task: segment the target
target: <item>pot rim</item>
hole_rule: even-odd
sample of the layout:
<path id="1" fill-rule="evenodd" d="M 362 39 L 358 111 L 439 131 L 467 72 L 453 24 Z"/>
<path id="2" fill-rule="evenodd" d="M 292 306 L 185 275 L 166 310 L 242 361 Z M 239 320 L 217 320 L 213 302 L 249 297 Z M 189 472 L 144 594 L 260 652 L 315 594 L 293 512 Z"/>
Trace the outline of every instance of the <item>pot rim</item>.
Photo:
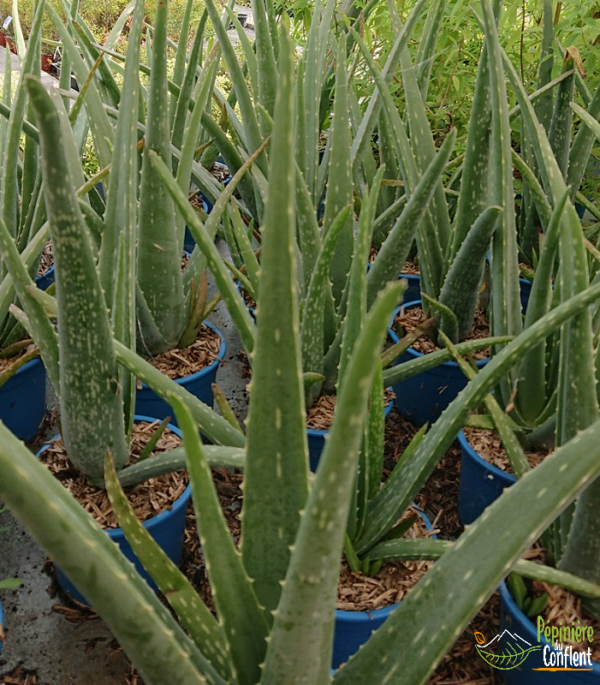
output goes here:
<path id="1" fill-rule="evenodd" d="M 398 307 L 394 310 L 391 316 L 388 327 L 388 334 L 394 343 L 401 341 L 399 337 L 392 327 L 395 318 L 402 309 L 410 309 L 422 306 L 422 300 L 414 300 Z M 404 354 L 408 354 L 412 357 L 416 359 L 428 356 L 415 350 L 412 346 L 406 350 Z M 451 360 L 435 366 L 435 368 L 444 367 L 449 367 L 458 369 L 460 365 L 455 361 Z M 482 359 L 475 362 L 478 369 L 480 369 L 488 363 L 489 359 Z"/>
<path id="2" fill-rule="evenodd" d="M 516 481 L 515 476 L 504 471 L 490 463 L 479 454 L 469 443 L 462 428 L 457 436 L 463 453 L 465 453 L 479 465 L 490 471 L 494 476 L 507 482 L 508 485 L 513 485 Z"/>
<path id="3" fill-rule="evenodd" d="M 188 504 L 192 494 L 191 483 L 188 483 L 182 494 L 174 501 L 170 508 L 164 510 L 158 514 L 149 518 L 142 522 L 143 527 L 150 531 L 175 514 Z M 102 529 L 113 539 L 125 536 L 122 529 L 120 527 L 109 529 Z M 35 455 L 38 458 L 45 451 L 49 448 L 51 442 L 62 435 L 58 433 L 48 439 Z M 134 421 L 139 422 L 143 421 L 154 422 L 161 420 L 144 415 L 134 414 Z M 181 430 L 176 426 L 170 423 L 166 426 L 181 439 L 182 436 Z"/>

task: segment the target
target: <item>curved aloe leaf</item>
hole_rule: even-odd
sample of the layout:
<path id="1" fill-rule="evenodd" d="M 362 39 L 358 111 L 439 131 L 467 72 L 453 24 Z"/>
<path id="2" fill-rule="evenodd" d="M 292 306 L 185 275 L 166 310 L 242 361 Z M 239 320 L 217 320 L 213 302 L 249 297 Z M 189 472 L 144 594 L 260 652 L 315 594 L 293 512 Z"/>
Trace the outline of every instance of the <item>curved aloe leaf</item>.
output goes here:
<path id="1" fill-rule="evenodd" d="M 404 284 L 392 283 L 381 294 L 371 310 L 355 347 L 348 367 L 346 380 L 338 396 L 335 417 L 299 527 L 268 647 L 261 685 L 307 683 L 318 685 L 330 682 L 331 644 L 334 622 L 334 607 L 339 575 L 339 564 L 345 536 L 345 524 L 354 487 L 359 452 L 365 423 L 369 393 L 388 319 L 402 294 Z M 310 661 L 305 658 L 306 650 L 312 655 Z M 303 650 L 296 649 L 298 644 L 303 644 Z"/>
<path id="2" fill-rule="evenodd" d="M 600 421 L 593 426 L 573 439 L 504 493 L 461 537 L 443 556 L 409 594 L 382 627 L 371 637 L 369 641 L 335 676 L 334 685 L 348 685 L 373 679 L 379 682 L 392 681 L 401 668 L 403 685 L 417 685 L 423 682 L 520 556 L 555 518 L 600 471 Z M 418 614 L 420 628 L 415 633 L 414 618 Z M 390 656 L 384 663 L 381 657 L 382 652 Z M 458 590 L 468 583 L 469 592 Z"/>
<path id="3" fill-rule="evenodd" d="M 478 374 L 449 406 L 435 423 L 420 444 L 409 462 L 403 462 L 376 497 L 371 500 L 364 533 L 355 546 L 359 553 L 368 549 L 390 529 L 404 510 L 409 506 L 439 460 L 451 444 L 459 430 L 464 424 L 468 411 L 478 407 L 487 393 L 491 391 L 501 378 L 530 351 L 559 326 L 576 316 L 600 297 L 600 284 L 596 284 L 552 310 L 502 349 Z M 384 380 L 387 384 L 390 380 L 384 373 Z"/>
<path id="4" fill-rule="evenodd" d="M 86 597 L 104 620 L 149 685 L 161 685 L 167 682 L 179 685 L 225 685 L 225 681 L 218 677 L 146 583 L 135 571 L 108 536 L 50 473 L 4 425 L 0 424 L 0 460 L 3 476 L 0 483 L 0 498 L 27 528 L 35 539 Z M 40 493 L 40 497 L 31 497 L 32 492 Z"/>
<path id="5" fill-rule="evenodd" d="M 188 471 L 193 490 L 194 506 L 203 553 L 213 595 L 224 637 L 228 644 L 233 670 L 240 685 L 254 685 L 260 677 L 260 668 L 266 649 L 267 621 L 257 600 L 252 581 L 245 569 L 241 557 L 234 544 L 220 505 L 210 471 L 195 423 L 183 404 L 175 399 L 173 403 L 178 422 L 182 430 L 187 458 Z"/>
<path id="6" fill-rule="evenodd" d="M 105 482 L 111 505 L 120 527 L 137 558 L 157 585 L 175 612 L 185 630 L 219 675 L 225 679 L 231 679 L 229 650 L 222 627 L 208 609 L 190 583 L 141 523 L 127 499 L 112 461 L 108 457 L 105 462 Z"/>

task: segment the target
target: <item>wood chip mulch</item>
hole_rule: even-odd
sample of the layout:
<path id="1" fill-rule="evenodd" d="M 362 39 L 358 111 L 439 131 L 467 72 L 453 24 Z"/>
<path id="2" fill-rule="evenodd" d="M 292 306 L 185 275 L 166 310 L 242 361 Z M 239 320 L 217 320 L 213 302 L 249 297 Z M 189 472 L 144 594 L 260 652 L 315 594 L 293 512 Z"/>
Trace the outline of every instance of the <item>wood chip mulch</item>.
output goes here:
<path id="1" fill-rule="evenodd" d="M 206 605 L 214 612 L 214 604 L 206 572 L 193 508 L 189 508 L 187 517 L 184 544 L 184 552 L 181 570 L 199 593 Z M 243 473 L 223 468 L 213 468 L 212 473 L 218 497 L 234 542 L 238 545 L 241 533 L 241 525 L 242 491 Z"/>
<path id="2" fill-rule="evenodd" d="M 329 430 L 332 424 L 334 416 L 336 401 L 336 395 L 330 395 L 322 394 L 310 408 L 306 412 L 306 424 L 307 428 L 315 430 Z M 387 387 L 384 391 L 384 401 L 387 406 L 395 397 L 394 392 Z"/>
<path id="3" fill-rule="evenodd" d="M 409 310 L 402 309 L 395 319 L 393 327 L 399 337 L 412 331 L 424 323 L 427 317 L 421 308 L 413 308 Z M 463 341 L 473 340 L 477 340 L 489 337 L 490 333 L 489 323 L 484 310 L 479 308 L 476 312 L 473 327 L 470 333 Z M 442 349 L 429 336 L 425 335 L 419 338 L 412 346 L 414 349 L 423 354 L 427 354 Z M 472 357 L 476 360 L 487 359 L 489 356 L 489 348 L 485 348 L 472 353 Z"/>
<path id="4" fill-rule="evenodd" d="M 27 669 L 19 665 L 8 673 L 0 677 L 0 685 L 40 685 L 40 681 L 36 671 Z"/>
<path id="5" fill-rule="evenodd" d="M 117 528 L 118 524 L 112 510 L 106 491 L 90 486 L 87 481 L 73 466 L 67 456 L 62 438 L 52 440 L 49 448 L 39 457 L 63 485 L 96 520 L 104 529 Z M 181 471 L 149 479 L 143 483 L 127 490 L 128 498 L 140 520 L 144 521 L 168 508 L 180 497 L 188 483 L 187 472 Z M 128 464 L 135 463 L 144 446 L 154 433 L 159 423 L 140 422 L 134 425 L 132 441 L 132 456 Z M 161 437 L 153 453 L 154 454 L 172 449 L 181 443 L 180 438 L 167 428 Z"/>
<path id="6" fill-rule="evenodd" d="M 459 520 L 457 507 L 460 472 L 460 445 L 455 441 L 444 457 L 436 467 L 417 497 L 415 502 L 420 509 L 424 511 L 431 520 L 439 538 L 456 539 L 461 533 L 463 528 Z M 388 478 L 396 464 L 401 458 L 418 429 L 413 423 L 403 417 L 394 406 L 386 420 L 384 459 L 384 482 Z"/>
<path id="7" fill-rule="evenodd" d="M 0 374 L 4 373 L 7 370 L 17 361 L 23 356 L 34 349 L 35 345 L 33 341 L 29 340 L 29 344 L 21 349 L 15 354 L 9 357 L 0 357 Z"/>
<path id="8" fill-rule="evenodd" d="M 225 165 L 215 162 L 209 171 L 218 182 L 222 183 L 230 177 L 231 175 L 229 168 Z"/>
<path id="9" fill-rule="evenodd" d="M 183 350 L 175 349 L 148 359 L 151 364 L 172 379 L 184 378 L 191 375 L 212 364 L 218 357 L 221 344 L 221 338 L 214 330 L 202 324 L 197 340 L 191 345 Z"/>
<path id="10" fill-rule="evenodd" d="M 376 575 L 370 577 L 362 574 L 353 573 L 344 558 L 341 565 L 336 609 L 351 611 L 373 611 L 389 606 L 402 600 L 431 567 L 433 562 L 423 561 L 416 561 L 385 564 Z M 410 508 L 402 517 L 402 519 L 412 516 L 416 517 L 412 527 L 405 533 L 404 538 L 428 538 L 430 534 L 418 513 Z"/>
<path id="11" fill-rule="evenodd" d="M 465 427 L 463 430 L 468 442 L 471 446 L 480 456 L 493 465 L 505 472 L 511 473 L 510 464 L 498 433 L 493 430 Z M 548 456 L 548 452 L 544 450 L 531 449 L 525 450 L 525 454 L 530 465 L 533 468 L 538 465 Z"/>
<path id="12" fill-rule="evenodd" d="M 40 276 L 44 276 L 47 272 L 54 264 L 53 249 L 51 241 L 48 241 L 45 245 L 41 255 L 40 261 L 37 274 Z"/>

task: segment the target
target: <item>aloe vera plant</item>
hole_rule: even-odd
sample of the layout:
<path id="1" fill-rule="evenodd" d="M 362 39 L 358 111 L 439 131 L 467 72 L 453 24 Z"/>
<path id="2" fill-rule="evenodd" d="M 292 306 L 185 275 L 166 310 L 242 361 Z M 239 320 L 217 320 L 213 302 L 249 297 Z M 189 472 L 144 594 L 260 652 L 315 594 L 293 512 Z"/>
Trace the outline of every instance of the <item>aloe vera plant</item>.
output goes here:
<path id="1" fill-rule="evenodd" d="M 202 542 L 219 620 L 213 617 L 184 578 L 153 545 L 131 515 L 120 490 L 110 453 L 106 459 L 106 483 L 124 531 L 179 616 L 178 624 L 97 527 L 41 465 L 0 425 L 1 497 L 81 589 L 108 623 L 147 683 L 228 683 L 330 683 L 332 633 L 338 573 L 370 390 L 390 312 L 401 295 L 402 285 L 392 284 L 380 294 L 369 312 L 348 360 L 330 438 L 314 481 L 310 483 L 304 423 L 297 294 L 295 286 L 293 137 L 289 135 L 294 107 L 291 52 L 284 32 L 280 36 L 279 77 L 274 114 L 270 189 L 265 206 L 263 276 L 273 285 L 262 298 L 263 316 L 258 319 L 247 443 L 241 548 L 236 552 L 219 508 L 195 422 L 181 402 L 172 398 L 183 432 Z M 407 685 L 422 683 L 511 566 L 529 567 L 517 560 L 522 552 L 599 472 L 598 422 L 574 438 L 506 494 L 448 550 L 362 650 L 334 675 L 333 683 L 401 682 Z M 502 350 L 451 405 L 392 479 L 397 506 L 413 498 L 415 489 L 433 466 L 437 447 L 449 445 L 468 412 L 484 398 L 522 355 L 535 348 L 552 330 L 585 311 L 600 294 L 600 285 L 595 285 L 555 308 Z M 372 532 L 395 524 L 398 507 L 389 507 L 389 490 L 371 505 L 366 527 Z M 599 595 L 599 587 L 568 576 L 569 583 Z M 400 541 L 393 541 L 398 557 L 424 553 L 399 548 Z M 276 335 L 268 319 L 280 315 L 285 310 Z M 85 543 L 86 556 L 73 553 L 78 542 Z M 31 489 L 43 496 L 36 498 L 22 496 Z"/>

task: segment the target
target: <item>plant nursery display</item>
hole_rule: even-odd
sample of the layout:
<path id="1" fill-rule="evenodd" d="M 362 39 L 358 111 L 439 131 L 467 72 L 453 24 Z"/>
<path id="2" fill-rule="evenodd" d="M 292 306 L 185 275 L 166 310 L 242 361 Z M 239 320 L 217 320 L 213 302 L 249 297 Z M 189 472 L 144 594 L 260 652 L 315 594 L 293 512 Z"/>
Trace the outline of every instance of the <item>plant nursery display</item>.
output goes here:
<path id="1" fill-rule="evenodd" d="M 600 631 L 599 487 L 600 467 L 600 254 L 597 243 L 600 214 L 592 176 L 600 133 L 598 75 L 585 75 L 588 47 L 565 18 L 583 16 L 551 0 L 522 3 L 494 0 L 465 3 L 328 0 L 283 4 L 274 0 L 251 0 L 244 23 L 234 2 L 132 2 L 116 11 L 113 27 L 102 35 L 79 2 L 34 1 L 26 39 L 16 4 L 13 12 L 20 65 L 17 83 L 6 60 L 0 113 L 0 500 L 50 558 L 69 612 L 96 611 L 130 660 L 133 681 L 150 685 L 358 685 L 366 682 L 410 685 L 438 682 L 439 663 L 450 664 L 452 682 L 479 682 L 540 683 L 576 649 L 554 644 L 553 629 L 573 623 Z M 0 677 L 13 678 L 11 632 L 18 613 L 20 573 L 1 552 Z M 49 26 L 62 54 L 59 88 L 50 87 L 40 74 L 41 46 Z M 22 403 L 13 385 L 31 366 L 39 370 L 37 401 L 30 386 L 23 396 L 30 424 L 22 430 L 1 409 Z M 496 471 L 473 447 L 483 431 L 506 456 L 506 472 Z M 552 673 L 570 683 L 597 680 L 599 646 L 592 639 L 586 673 Z M 459 19 L 464 27 L 453 77 L 444 73 Z M 461 667 L 454 644 L 466 637 L 478 670 Z M 246 369 L 242 404 L 229 390 L 238 365 Z M 218 474 L 238 484 L 234 501 L 223 496 Z M 41 254 L 53 265 L 47 281 L 39 279 Z M 52 412 L 40 427 L 46 404 L 46 375 Z M 366 587 L 379 587 L 365 609 Z M 400 437 L 392 449 L 390 422 Z"/>

